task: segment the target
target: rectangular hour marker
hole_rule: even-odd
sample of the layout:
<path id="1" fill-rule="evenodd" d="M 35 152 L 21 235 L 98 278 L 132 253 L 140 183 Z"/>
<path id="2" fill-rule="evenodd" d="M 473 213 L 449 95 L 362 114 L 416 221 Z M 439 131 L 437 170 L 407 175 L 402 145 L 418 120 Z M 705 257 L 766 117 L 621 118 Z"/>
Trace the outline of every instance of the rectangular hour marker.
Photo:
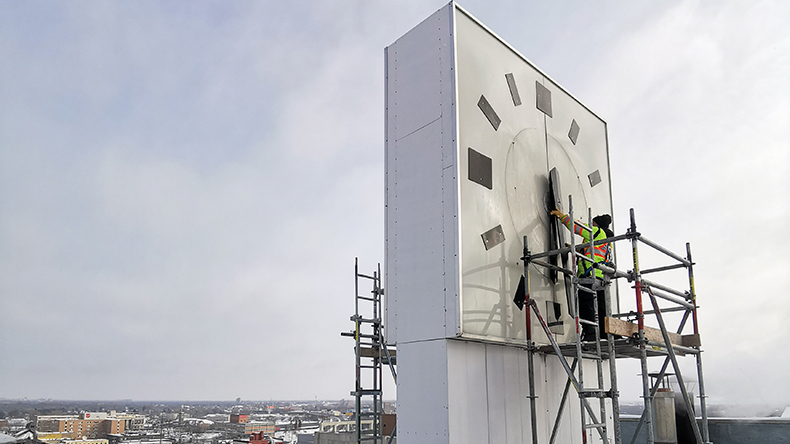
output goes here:
<path id="1" fill-rule="evenodd" d="M 578 137 L 580 129 L 580 128 L 575 119 L 573 119 L 571 125 L 568 135 L 569 138 L 574 145 L 576 144 Z"/>
<path id="2" fill-rule="evenodd" d="M 505 75 L 508 86 L 510 91 L 514 106 L 518 106 L 522 104 L 520 97 L 514 77 L 512 73 L 509 73 Z"/>
<path id="3" fill-rule="evenodd" d="M 553 117 L 552 112 L 551 91 L 536 80 L 536 107 L 550 117 Z"/>
<path id="4" fill-rule="evenodd" d="M 492 189 L 492 159 L 480 153 L 469 147 L 468 150 L 468 179 L 489 189 Z"/>
<path id="5" fill-rule="evenodd" d="M 590 186 L 593 187 L 600 183 L 602 181 L 601 177 L 600 172 L 599 170 L 595 170 L 595 171 L 589 174 L 588 178 L 590 182 Z"/>
<path id="6" fill-rule="evenodd" d="M 498 130 L 501 120 L 491 106 L 485 97 L 481 95 L 481 96 L 478 102 L 478 106 L 491 124 L 495 130 Z"/>

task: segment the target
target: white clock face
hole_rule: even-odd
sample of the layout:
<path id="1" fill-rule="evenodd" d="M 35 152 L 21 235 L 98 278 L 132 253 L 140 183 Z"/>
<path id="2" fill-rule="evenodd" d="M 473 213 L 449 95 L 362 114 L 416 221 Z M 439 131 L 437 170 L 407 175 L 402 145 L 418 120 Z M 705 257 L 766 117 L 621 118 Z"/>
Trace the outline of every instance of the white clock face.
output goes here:
<path id="1" fill-rule="evenodd" d="M 560 175 L 563 210 L 567 213 L 568 195 L 572 196 L 575 218 L 586 220 L 589 207 L 594 215 L 612 212 L 605 123 L 549 79 L 503 42 L 464 14 L 457 14 L 456 27 L 459 195 L 461 332 L 464 336 L 507 341 L 522 341 L 525 337 L 525 318 L 512 301 L 519 279 L 523 273 L 522 253 L 524 235 L 532 252 L 544 252 L 549 246 L 550 205 L 546 201 L 549 171 L 556 167 Z M 564 286 L 561 279 L 554 285 L 545 270 L 530 267 L 531 293 L 542 309 L 548 308 L 547 303 L 560 303 L 560 320 L 566 327 L 555 330 L 560 341 L 572 340 Z M 545 310 L 543 314 L 551 321 L 554 317 L 553 310 Z"/>

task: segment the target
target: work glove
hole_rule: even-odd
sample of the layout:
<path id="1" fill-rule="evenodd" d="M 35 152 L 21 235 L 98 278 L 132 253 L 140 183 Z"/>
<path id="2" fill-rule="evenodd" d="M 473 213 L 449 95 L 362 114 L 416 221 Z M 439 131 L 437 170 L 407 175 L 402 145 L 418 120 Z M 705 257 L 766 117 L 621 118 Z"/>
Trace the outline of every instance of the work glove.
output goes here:
<path id="1" fill-rule="evenodd" d="M 555 209 L 551 211 L 550 214 L 557 217 L 561 219 L 564 217 L 564 213 L 557 209 Z"/>

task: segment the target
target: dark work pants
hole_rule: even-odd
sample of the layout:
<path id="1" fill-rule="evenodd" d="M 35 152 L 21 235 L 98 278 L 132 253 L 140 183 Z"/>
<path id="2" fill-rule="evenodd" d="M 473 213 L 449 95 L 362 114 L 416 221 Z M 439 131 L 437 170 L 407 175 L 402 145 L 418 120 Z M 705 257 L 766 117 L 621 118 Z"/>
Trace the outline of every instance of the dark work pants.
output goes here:
<path id="1" fill-rule="evenodd" d="M 591 321 L 594 321 L 595 314 L 594 309 L 594 298 L 591 292 L 579 289 L 579 314 L 580 318 Z M 606 316 L 606 306 L 605 289 L 601 289 L 596 292 L 598 309 L 598 315 L 600 331 L 600 338 L 606 338 L 604 317 Z M 583 335 L 593 339 L 594 331 L 592 326 L 587 325 L 583 325 Z M 591 289 L 592 284 L 581 284 L 581 286 Z M 600 279 L 598 283 L 600 284 Z"/>

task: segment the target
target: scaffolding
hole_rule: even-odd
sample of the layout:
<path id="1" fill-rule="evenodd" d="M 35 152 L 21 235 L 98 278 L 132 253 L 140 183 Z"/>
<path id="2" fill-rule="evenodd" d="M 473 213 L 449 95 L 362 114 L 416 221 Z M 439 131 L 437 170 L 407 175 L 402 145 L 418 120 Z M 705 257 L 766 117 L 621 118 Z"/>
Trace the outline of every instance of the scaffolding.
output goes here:
<path id="1" fill-rule="evenodd" d="M 680 256 L 646 238 L 637 231 L 634 212 L 630 210 L 630 226 L 625 234 L 598 240 L 592 234 L 589 241 L 578 246 L 590 253 L 588 257 L 578 251 L 572 234 L 570 245 L 536 254 L 531 253 L 525 235 L 523 256 L 525 285 L 521 301 L 518 292 L 515 301 L 519 308 L 525 306 L 532 433 L 533 444 L 538 444 L 535 394 L 534 353 L 555 354 L 568 376 L 549 442 L 554 444 L 571 384 L 579 396 L 583 442 L 588 442 L 588 433 L 596 429 L 602 441 L 608 444 L 613 436 L 615 444 L 621 444 L 616 365 L 616 358 L 636 358 L 640 360 L 644 409 L 631 443 L 635 442 L 642 425 L 646 424 L 647 443 L 654 444 L 656 435 L 653 420 L 653 401 L 670 363 L 674 370 L 693 432 L 696 443 L 710 444 L 701 353 L 701 344 L 697 319 L 697 306 L 690 244 L 686 243 L 686 257 Z M 572 286 L 572 302 L 568 310 L 575 323 L 577 336 L 573 344 L 558 344 L 529 292 L 529 270 L 530 264 L 563 273 Z M 606 313 L 598 313 L 597 290 L 607 290 L 610 283 L 623 278 L 632 283 L 635 291 L 636 311 L 612 314 L 609 291 L 604 291 L 606 299 Z M 630 241 L 633 269 L 621 272 L 614 263 L 596 263 L 593 256 L 594 245 Z M 677 356 L 694 356 L 696 360 L 701 421 L 697 423 L 693 399 L 686 386 Z M 680 291 L 643 276 L 683 268 L 688 271 L 688 289 Z M 670 265 L 642 270 L 639 265 L 638 247 L 642 243 L 672 260 Z M 579 292 L 589 292 L 593 297 L 594 321 L 586 320 L 579 317 Z M 586 279 L 577 277 L 577 261 L 582 261 L 603 272 L 603 279 Z M 533 312 L 551 345 L 538 346 L 533 341 L 531 320 Z M 592 386 L 585 381 L 582 359 L 595 360 L 597 377 Z M 682 317 L 676 329 L 670 333 L 663 314 L 682 311 Z M 665 357 L 659 372 L 649 374 L 648 361 L 650 357 Z M 585 325 L 594 328 L 595 340 L 583 343 L 580 333 Z M 603 361 L 608 361 L 610 374 L 610 388 L 604 389 Z M 607 398 L 612 409 L 613 431 L 609 430 L 606 418 Z M 645 317 L 653 315 L 659 328 L 645 326 Z M 571 254 L 572 260 L 563 260 L 563 267 L 556 265 L 556 256 Z M 605 337 L 600 335 L 599 316 L 605 316 Z M 688 319 L 692 320 L 693 334 L 683 335 Z M 642 303 L 646 294 L 653 310 L 645 310 Z M 569 196 L 569 217 L 574 224 L 572 201 Z M 588 211 L 588 225 L 584 229 L 591 231 L 592 217 Z M 591 399 L 598 399 L 598 413 L 594 409 Z M 671 306 L 659 307 L 658 298 Z M 636 324 L 628 321 L 632 318 L 636 320 Z M 570 364 L 567 357 L 574 358 Z"/>
<path id="2" fill-rule="evenodd" d="M 395 435 L 395 427 L 388 436 L 384 436 L 382 387 L 383 379 L 383 365 L 388 366 L 394 380 L 397 381 L 396 366 L 396 351 L 387 347 L 383 334 L 382 311 L 381 299 L 384 292 L 382 285 L 380 263 L 372 276 L 359 273 L 358 257 L 355 261 L 355 314 L 350 318 L 355 328 L 350 332 L 342 332 L 341 336 L 355 338 L 355 371 L 356 377 L 355 390 L 350 393 L 355 399 L 355 423 L 356 443 L 369 442 L 383 444 L 387 437 L 387 444 L 391 443 Z M 372 288 L 369 296 L 360 294 L 360 279 L 371 282 Z M 370 400 L 371 411 L 363 411 L 363 400 Z M 369 314 L 368 318 L 361 314 L 361 305 L 368 305 L 364 308 Z M 371 427 L 365 427 L 369 422 Z"/>

